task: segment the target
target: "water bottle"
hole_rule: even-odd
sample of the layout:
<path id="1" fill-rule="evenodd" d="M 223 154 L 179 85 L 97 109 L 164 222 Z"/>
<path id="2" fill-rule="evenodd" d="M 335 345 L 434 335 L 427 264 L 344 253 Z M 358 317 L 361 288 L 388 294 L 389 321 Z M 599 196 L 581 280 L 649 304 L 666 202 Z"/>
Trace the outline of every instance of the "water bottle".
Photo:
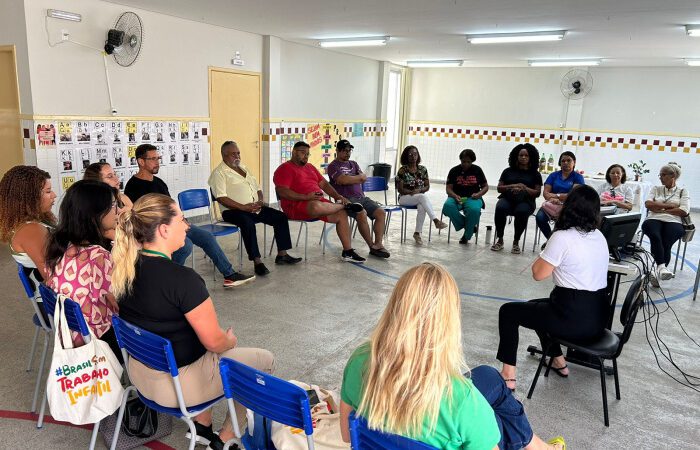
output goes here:
<path id="1" fill-rule="evenodd" d="M 490 244 L 491 243 L 492 231 L 492 226 L 490 225 L 489 224 L 486 228 L 486 234 L 485 238 L 486 244 Z"/>

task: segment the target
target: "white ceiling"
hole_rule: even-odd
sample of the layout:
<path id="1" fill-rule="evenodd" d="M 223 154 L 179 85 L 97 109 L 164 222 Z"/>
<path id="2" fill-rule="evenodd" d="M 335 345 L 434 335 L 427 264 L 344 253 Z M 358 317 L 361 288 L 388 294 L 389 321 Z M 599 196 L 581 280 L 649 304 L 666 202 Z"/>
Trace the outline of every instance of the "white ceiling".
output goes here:
<path id="1" fill-rule="evenodd" d="M 341 49 L 333 50 L 360 56 L 402 64 L 409 60 L 464 59 L 467 67 L 512 67 L 527 66 L 527 59 L 590 58 L 604 58 L 603 66 L 682 66 L 684 58 L 700 58 L 700 39 L 686 36 L 684 24 L 700 24 L 700 0 L 435 0 L 429 1 L 407 0 L 169 0 L 107 0 L 115 3 L 201 22 L 264 35 L 273 35 L 289 41 L 313 45 L 321 38 L 390 35 L 391 39 L 386 47 Z M 569 30 L 563 41 L 538 43 L 471 45 L 466 42 L 464 34 L 561 30 Z"/>

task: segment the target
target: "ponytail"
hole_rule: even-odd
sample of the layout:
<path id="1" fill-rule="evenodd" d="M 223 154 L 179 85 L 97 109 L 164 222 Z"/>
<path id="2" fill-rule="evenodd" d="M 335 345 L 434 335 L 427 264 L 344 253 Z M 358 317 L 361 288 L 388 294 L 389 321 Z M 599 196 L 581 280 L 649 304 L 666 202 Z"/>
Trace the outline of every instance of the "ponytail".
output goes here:
<path id="1" fill-rule="evenodd" d="M 118 218 L 118 220 L 112 250 L 113 271 L 112 272 L 111 291 L 115 298 L 119 299 L 130 292 L 132 283 L 135 276 L 135 265 L 138 257 L 138 253 L 140 246 L 134 236 L 131 211 L 124 211 Z"/>
<path id="2" fill-rule="evenodd" d="M 145 243 L 150 243 L 155 240 L 157 228 L 163 224 L 170 224 L 175 215 L 174 202 L 171 197 L 161 194 L 147 194 L 136 201 L 132 210 L 123 212 L 118 219 L 112 251 L 113 270 L 112 274 L 111 291 L 117 300 L 130 293 L 136 274 L 136 265 L 139 255 L 139 251 Z"/>

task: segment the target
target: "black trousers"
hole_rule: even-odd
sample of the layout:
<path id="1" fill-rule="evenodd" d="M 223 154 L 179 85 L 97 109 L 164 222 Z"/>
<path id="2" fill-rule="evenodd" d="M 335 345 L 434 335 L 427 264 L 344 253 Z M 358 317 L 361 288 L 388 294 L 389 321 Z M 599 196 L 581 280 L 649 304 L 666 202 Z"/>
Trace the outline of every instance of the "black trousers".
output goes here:
<path id="1" fill-rule="evenodd" d="M 650 239 L 650 250 L 657 265 L 670 264 L 672 248 L 675 242 L 679 240 L 684 235 L 685 231 L 680 223 L 672 222 L 666 222 L 654 219 L 648 219 L 643 222 L 642 227 L 643 232 Z"/>
<path id="2" fill-rule="evenodd" d="M 278 251 L 288 250 L 292 247 L 288 219 L 284 213 L 278 210 L 264 206 L 258 214 L 237 210 L 226 210 L 222 212 L 222 217 L 225 221 L 233 224 L 239 227 L 248 256 L 249 260 L 261 257 L 257 241 L 256 224 L 261 223 L 272 226 L 274 230 L 274 234 Z"/>
<path id="3" fill-rule="evenodd" d="M 572 341 L 583 341 L 599 337 L 606 327 L 610 311 L 610 307 L 606 289 L 595 291 L 587 291 L 564 288 L 556 286 L 548 298 L 537 299 L 526 302 L 510 302 L 502 305 L 499 311 L 499 343 L 497 359 L 503 363 L 516 366 L 520 326 L 534 330 L 539 336 L 543 351 L 549 346 L 548 334 Z M 562 356 L 560 345 L 550 347 L 549 356 Z"/>
<path id="4" fill-rule="evenodd" d="M 527 225 L 528 219 L 535 209 L 534 203 L 524 202 L 515 202 L 505 198 L 500 198 L 495 207 L 494 219 L 496 228 L 496 237 L 502 239 L 504 235 L 504 231 L 508 215 L 514 216 L 514 240 L 519 241 Z"/>

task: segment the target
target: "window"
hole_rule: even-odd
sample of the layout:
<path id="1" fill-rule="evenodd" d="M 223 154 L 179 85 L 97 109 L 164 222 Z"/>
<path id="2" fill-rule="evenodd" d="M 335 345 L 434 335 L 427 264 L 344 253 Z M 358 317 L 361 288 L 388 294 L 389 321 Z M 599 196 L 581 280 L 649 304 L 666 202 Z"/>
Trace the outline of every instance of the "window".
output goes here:
<path id="1" fill-rule="evenodd" d="M 397 71 L 391 70 L 389 74 L 389 78 L 387 104 L 387 120 L 386 143 L 386 149 L 395 150 L 399 144 L 400 118 L 401 96 L 401 72 Z"/>

